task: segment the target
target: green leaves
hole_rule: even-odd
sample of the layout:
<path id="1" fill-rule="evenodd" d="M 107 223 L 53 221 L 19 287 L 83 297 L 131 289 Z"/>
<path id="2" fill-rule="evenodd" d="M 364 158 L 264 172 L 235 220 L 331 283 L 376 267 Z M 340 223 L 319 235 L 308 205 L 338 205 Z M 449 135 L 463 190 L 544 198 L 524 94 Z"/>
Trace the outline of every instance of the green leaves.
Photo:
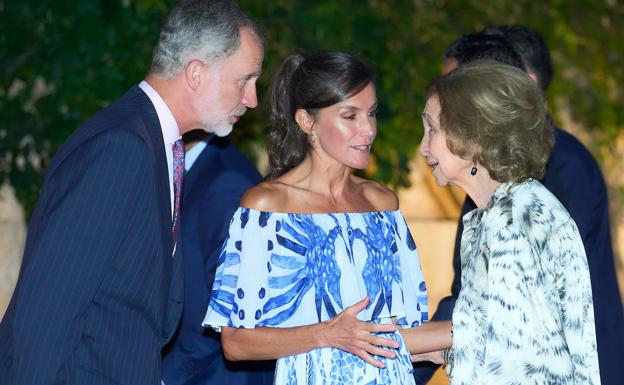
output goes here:
<path id="1" fill-rule="evenodd" d="M 556 73 L 550 92 L 551 107 L 557 117 L 560 111 L 591 132 L 596 141 L 593 149 L 597 155 L 613 144 L 624 126 L 624 39 L 624 6 L 619 2 L 543 1 L 498 2 L 435 0 L 337 0 L 333 1 L 281 0 L 240 0 L 239 4 L 263 24 L 267 33 L 265 67 L 258 86 L 261 107 L 249 112 L 234 130 L 234 140 L 253 157 L 262 151 L 267 130 L 266 91 L 270 78 L 284 58 L 293 51 L 345 50 L 365 58 L 377 70 L 377 92 L 380 103 L 377 139 L 373 148 L 375 163 L 363 174 L 396 187 L 408 185 L 408 160 L 415 155 L 422 133 L 421 113 L 424 103 L 423 96 L 425 84 L 441 71 L 442 50 L 462 33 L 473 32 L 487 26 L 518 23 L 527 25 L 543 34 L 552 50 Z M 18 197 L 29 213 L 35 203 L 46 166 L 57 149 L 81 122 L 139 82 L 149 70 L 152 52 L 167 12 L 178 2 L 173 0 L 105 0 L 81 2 L 62 0 L 51 2 L 23 0 L 5 2 L 0 8 L 0 147 L 0 179 L 8 178 L 16 188 Z"/>

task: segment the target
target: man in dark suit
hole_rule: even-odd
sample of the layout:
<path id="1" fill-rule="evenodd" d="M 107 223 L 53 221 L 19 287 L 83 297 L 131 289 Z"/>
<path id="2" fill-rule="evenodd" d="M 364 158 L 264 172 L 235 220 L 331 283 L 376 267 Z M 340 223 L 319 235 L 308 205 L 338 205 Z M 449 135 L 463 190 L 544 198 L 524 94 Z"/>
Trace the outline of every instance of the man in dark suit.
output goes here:
<path id="1" fill-rule="evenodd" d="M 624 314 L 618 288 L 610 232 L 607 191 L 599 166 L 589 152 L 575 137 L 559 128 L 555 128 L 555 144 L 548 163 L 542 184 L 553 193 L 566 208 L 577 225 L 585 247 L 591 280 L 601 383 L 611 385 L 624 384 L 624 371 L 620 369 L 624 342 Z M 505 27 L 489 28 L 477 34 L 465 35 L 449 46 L 445 52 L 445 73 L 460 65 L 479 59 L 487 59 L 518 67 L 514 54 L 501 54 L 508 51 L 506 47 L 480 44 L 475 42 L 502 38 L 516 53 L 528 73 L 546 93 L 553 74 L 548 48 L 540 35 L 524 26 Z M 463 206 L 458 226 L 453 263 L 455 275 L 451 288 L 452 295 L 441 300 L 433 320 L 450 320 L 456 299 L 461 288 L 460 242 L 463 229 L 462 216 L 477 207 L 468 197 Z M 414 373 L 417 384 L 426 384 L 436 366 L 432 364 L 416 364 Z"/>
<path id="2" fill-rule="evenodd" d="M 257 106 L 255 82 L 260 73 L 263 54 L 261 34 L 253 21 L 235 5 L 225 0 L 191 0 L 183 2 L 172 11 L 164 25 L 149 75 L 140 85 L 84 123 L 57 152 L 47 171 L 45 183 L 30 224 L 19 280 L 8 309 L 0 325 L 0 381 L 3 385 L 90 384 L 156 385 L 160 383 L 162 348 L 174 332 L 180 316 L 183 291 L 182 257 L 175 254 L 178 231 L 181 184 L 184 161 L 180 135 L 198 127 L 224 136 L 246 109 Z"/>
<path id="3" fill-rule="evenodd" d="M 244 192 L 262 180 L 256 169 L 227 138 L 211 136 L 199 142 L 187 152 L 187 171 L 183 193 L 181 240 L 181 248 L 183 256 L 185 281 L 183 314 L 179 329 L 167 348 L 163 360 L 163 383 L 167 385 L 208 385 L 212 384 L 227 385 L 268 385 L 272 383 L 274 366 L 270 363 L 260 362 L 229 362 L 224 359 L 219 334 L 202 326 L 210 296 L 220 250 L 228 232 L 230 222 Z M 188 135 L 184 141 L 191 142 L 195 140 Z M 193 131 L 194 136 L 202 134 Z"/>

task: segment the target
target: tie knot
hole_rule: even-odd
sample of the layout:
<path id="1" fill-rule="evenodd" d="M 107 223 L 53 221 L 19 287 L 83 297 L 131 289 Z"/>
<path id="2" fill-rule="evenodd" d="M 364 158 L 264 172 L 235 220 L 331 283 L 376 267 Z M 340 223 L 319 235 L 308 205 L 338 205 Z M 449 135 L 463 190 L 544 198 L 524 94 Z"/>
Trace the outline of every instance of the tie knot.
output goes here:
<path id="1" fill-rule="evenodd" d="M 178 139 L 173 145 L 173 150 L 174 154 L 179 153 L 184 153 L 184 143 L 182 139 Z"/>
<path id="2" fill-rule="evenodd" d="M 182 139 L 178 139 L 173 145 L 174 170 L 174 171 L 181 166 L 183 171 L 184 165 L 185 151 L 184 144 Z"/>

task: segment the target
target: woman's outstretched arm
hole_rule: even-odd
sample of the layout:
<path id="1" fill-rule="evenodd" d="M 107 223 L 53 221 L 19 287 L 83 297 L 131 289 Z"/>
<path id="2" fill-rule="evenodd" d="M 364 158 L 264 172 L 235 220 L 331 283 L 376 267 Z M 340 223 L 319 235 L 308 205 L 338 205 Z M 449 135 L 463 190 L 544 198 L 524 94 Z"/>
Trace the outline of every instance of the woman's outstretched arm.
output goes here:
<path id="1" fill-rule="evenodd" d="M 371 298 L 367 297 L 359 302 L 347 308 L 337 316 L 330 320 L 315 324 L 304 326 L 284 328 L 263 327 L 257 328 L 235 328 L 221 327 L 224 356 L 229 360 L 263 360 L 274 359 L 307 352 L 317 348 L 332 347 L 354 354 L 372 365 L 379 367 L 385 367 L 382 362 L 373 358 L 372 354 L 389 358 L 395 358 L 395 352 L 382 347 L 398 348 L 398 342 L 373 335 L 377 332 L 392 332 L 396 330 L 395 324 L 376 324 L 359 320 L 355 316 L 368 305 Z"/>
<path id="2" fill-rule="evenodd" d="M 430 321 L 418 327 L 412 328 L 400 329 L 401 334 L 411 355 L 415 355 L 439 351 L 451 347 L 452 343 L 451 321 Z"/>

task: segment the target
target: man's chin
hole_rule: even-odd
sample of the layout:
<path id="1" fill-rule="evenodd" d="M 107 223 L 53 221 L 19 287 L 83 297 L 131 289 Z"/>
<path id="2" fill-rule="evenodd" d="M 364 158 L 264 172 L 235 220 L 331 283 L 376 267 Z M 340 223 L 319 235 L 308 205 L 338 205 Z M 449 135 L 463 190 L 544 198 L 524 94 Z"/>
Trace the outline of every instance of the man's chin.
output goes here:
<path id="1" fill-rule="evenodd" d="M 214 131 L 215 135 L 219 136 L 220 137 L 224 137 L 228 135 L 232 132 L 233 128 L 232 124 L 228 126 Z"/>
<path id="2" fill-rule="evenodd" d="M 220 137 L 224 137 L 228 135 L 232 132 L 233 128 L 233 125 L 223 125 L 225 126 L 216 127 L 212 126 L 208 127 L 204 127 L 204 131 L 215 134 L 215 135 Z"/>

